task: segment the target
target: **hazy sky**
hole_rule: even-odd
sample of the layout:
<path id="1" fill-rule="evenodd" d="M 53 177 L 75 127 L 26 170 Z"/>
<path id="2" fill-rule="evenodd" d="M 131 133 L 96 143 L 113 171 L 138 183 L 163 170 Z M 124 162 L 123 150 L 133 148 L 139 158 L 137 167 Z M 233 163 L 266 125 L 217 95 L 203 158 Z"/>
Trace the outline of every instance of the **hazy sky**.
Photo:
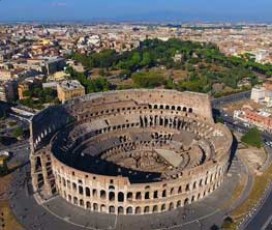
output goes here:
<path id="1" fill-rule="evenodd" d="M 108 19 L 115 20 L 159 20 L 163 21 L 167 20 L 172 21 L 176 20 L 191 21 L 257 21 L 272 22 L 272 0 L 0 0 L 0 21 L 15 20 L 51 20 L 55 21 L 60 20 L 89 20 L 96 19 L 104 20 Z"/>

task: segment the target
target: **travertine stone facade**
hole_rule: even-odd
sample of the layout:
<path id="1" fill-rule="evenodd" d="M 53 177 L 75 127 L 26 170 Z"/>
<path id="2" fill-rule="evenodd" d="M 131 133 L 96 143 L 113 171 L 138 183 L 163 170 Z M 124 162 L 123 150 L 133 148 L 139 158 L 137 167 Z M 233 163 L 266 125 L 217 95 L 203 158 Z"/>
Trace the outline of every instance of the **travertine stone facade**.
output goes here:
<path id="1" fill-rule="evenodd" d="M 228 163 L 232 141 L 232 136 L 228 129 L 221 124 L 215 124 L 212 117 L 210 100 L 208 95 L 188 92 L 179 92 L 167 90 L 128 90 L 86 95 L 71 101 L 61 106 L 47 109 L 34 117 L 31 126 L 31 132 L 32 152 L 31 156 L 32 172 L 32 180 L 35 192 L 44 200 L 58 194 L 70 203 L 95 212 L 129 215 L 149 214 L 171 210 L 202 199 L 212 193 L 222 182 Z"/>

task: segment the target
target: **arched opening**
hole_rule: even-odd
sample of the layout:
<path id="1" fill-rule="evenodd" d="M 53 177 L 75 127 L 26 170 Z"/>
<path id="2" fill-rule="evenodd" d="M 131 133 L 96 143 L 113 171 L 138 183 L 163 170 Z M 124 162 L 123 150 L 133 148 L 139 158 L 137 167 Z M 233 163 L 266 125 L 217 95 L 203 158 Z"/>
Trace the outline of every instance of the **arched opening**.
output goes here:
<path id="1" fill-rule="evenodd" d="M 174 110 L 175 110 L 175 106 L 172 106 L 171 109 Z"/>
<path id="2" fill-rule="evenodd" d="M 86 203 L 86 207 L 87 209 L 91 209 L 91 204 L 88 200 Z"/>
<path id="3" fill-rule="evenodd" d="M 149 213 L 149 209 L 150 211 L 149 206 L 146 206 L 144 209 L 144 213 Z"/>
<path id="4" fill-rule="evenodd" d="M 189 183 L 188 185 L 187 183 L 185 191 L 188 192 L 190 189 Z"/>
<path id="5" fill-rule="evenodd" d="M 73 198 L 73 203 L 76 205 L 78 205 L 78 198 L 76 197 Z"/>
<path id="6" fill-rule="evenodd" d="M 119 206 L 118 209 L 118 214 L 124 214 L 124 208 L 121 206 Z"/>
<path id="7" fill-rule="evenodd" d="M 145 197 L 146 201 L 148 199 L 150 199 L 149 192 L 147 192 L 145 193 Z"/>
<path id="8" fill-rule="evenodd" d="M 154 191 L 153 198 L 156 199 L 158 198 L 158 191 Z"/>
<path id="9" fill-rule="evenodd" d="M 102 199 L 106 199 L 106 192 L 103 190 L 101 190 L 100 193 L 100 198 Z"/>
<path id="10" fill-rule="evenodd" d="M 184 201 L 184 206 L 189 204 L 189 199 L 187 197 Z"/>
<path id="11" fill-rule="evenodd" d="M 82 195 L 83 195 L 83 187 L 81 186 L 78 187 L 79 191 L 79 194 Z"/>
<path id="12" fill-rule="evenodd" d="M 191 113 L 193 112 L 193 109 L 191 108 L 189 108 L 188 112 Z"/>
<path id="13" fill-rule="evenodd" d="M 137 200 L 141 200 L 141 192 L 137 192 L 136 194 L 136 198 Z"/>
<path id="14" fill-rule="evenodd" d="M 174 208 L 174 204 L 171 202 L 169 205 L 169 211 L 173 210 Z"/>
<path id="15" fill-rule="evenodd" d="M 170 195 L 173 195 L 174 193 L 174 188 L 171 188 L 170 193 Z"/>
<path id="16" fill-rule="evenodd" d="M 133 212 L 133 211 L 132 207 L 128 207 L 126 211 L 127 214 L 132 214 Z"/>
<path id="17" fill-rule="evenodd" d="M 158 211 L 158 206 L 156 205 L 154 206 L 153 207 L 153 213 L 159 212 Z"/>
<path id="18" fill-rule="evenodd" d="M 77 190 L 77 186 L 76 183 L 72 183 L 73 190 L 76 191 Z"/>
<path id="19" fill-rule="evenodd" d="M 110 192 L 109 195 L 109 199 L 110 201 L 114 201 L 115 199 L 115 193 L 114 192 Z"/>
<path id="20" fill-rule="evenodd" d="M 36 158 L 35 171 L 39 171 L 40 170 L 42 166 L 41 165 L 41 160 L 39 156 Z"/>
<path id="21" fill-rule="evenodd" d="M 83 199 L 80 199 L 80 206 L 84 207 L 82 206 L 84 206 L 84 202 Z"/>
<path id="22" fill-rule="evenodd" d="M 93 209 L 94 211 L 98 211 L 98 204 L 96 203 L 93 204 Z"/>
<path id="23" fill-rule="evenodd" d="M 163 190 L 162 195 L 162 197 L 166 197 L 167 195 L 166 190 Z"/>
<path id="24" fill-rule="evenodd" d="M 164 204 L 162 204 L 161 209 L 161 211 L 164 211 L 166 209 L 166 205 Z"/>
<path id="25" fill-rule="evenodd" d="M 133 199 L 133 195 L 132 192 L 128 192 L 127 195 L 127 200 L 132 200 Z"/>
<path id="26" fill-rule="evenodd" d="M 187 112 L 187 108 L 185 107 L 183 107 L 183 112 Z"/>
<path id="27" fill-rule="evenodd" d="M 137 214 L 141 214 L 141 208 L 140 207 L 136 207 L 135 212 Z"/>
<path id="28" fill-rule="evenodd" d="M 119 192 L 118 195 L 118 202 L 124 202 L 124 194 L 121 192 Z"/>
<path id="29" fill-rule="evenodd" d="M 115 213 L 115 207 L 114 206 L 110 206 L 109 209 L 109 213 Z"/>
<path id="30" fill-rule="evenodd" d="M 90 197 L 90 190 L 87 186 L 85 189 L 86 196 L 89 197 Z"/>
<path id="31" fill-rule="evenodd" d="M 191 201 L 192 202 L 196 201 L 195 200 L 195 196 L 192 196 Z"/>
<path id="32" fill-rule="evenodd" d="M 181 111 L 181 107 L 179 105 L 177 108 L 178 111 Z"/>
<path id="33" fill-rule="evenodd" d="M 181 201 L 178 201 L 177 204 L 177 208 L 180 207 L 181 207 Z"/>
<path id="34" fill-rule="evenodd" d="M 178 191 L 179 194 L 182 193 L 182 188 L 183 187 L 179 186 Z"/>
<path id="35" fill-rule="evenodd" d="M 106 212 L 106 207 L 103 203 L 100 207 L 100 211 L 102 212 Z"/>

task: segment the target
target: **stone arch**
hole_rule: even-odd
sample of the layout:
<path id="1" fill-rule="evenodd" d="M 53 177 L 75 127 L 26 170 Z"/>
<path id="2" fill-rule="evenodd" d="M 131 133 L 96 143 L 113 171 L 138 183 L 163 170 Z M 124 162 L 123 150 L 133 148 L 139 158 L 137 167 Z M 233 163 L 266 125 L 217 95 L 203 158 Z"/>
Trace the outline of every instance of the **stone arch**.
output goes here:
<path id="1" fill-rule="evenodd" d="M 182 193 L 182 186 L 179 186 L 178 191 L 179 194 Z"/>
<path id="2" fill-rule="evenodd" d="M 172 201 L 169 205 L 169 211 L 173 210 L 174 208 L 174 203 Z"/>
<path id="3" fill-rule="evenodd" d="M 115 213 L 115 207 L 113 206 L 109 206 L 109 213 Z"/>
<path id="4" fill-rule="evenodd" d="M 106 199 L 106 192 L 103 190 L 101 190 L 100 193 L 100 198 L 102 199 Z"/>
<path id="5" fill-rule="evenodd" d="M 94 211 L 98 211 L 98 204 L 96 203 L 93 204 L 93 209 Z"/>
<path id="6" fill-rule="evenodd" d="M 155 205 L 154 204 L 152 212 L 154 213 L 158 212 L 158 207 L 159 206 Z"/>
<path id="7" fill-rule="evenodd" d="M 195 200 L 195 196 L 192 196 L 191 201 L 192 202 L 196 201 Z"/>
<path id="8" fill-rule="evenodd" d="M 90 197 L 90 188 L 86 187 L 85 189 L 85 193 L 87 197 Z"/>
<path id="9" fill-rule="evenodd" d="M 167 196 L 167 192 L 165 188 L 162 192 L 162 197 L 166 197 Z"/>
<path id="10" fill-rule="evenodd" d="M 74 191 L 77 191 L 77 185 L 74 181 L 72 184 L 72 186 Z"/>
<path id="11" fill-rule="evenodd" d="M 184 206 L 185 206 L 189 204 L 189 199 L 187 197 L 184 201 Z"/>
<path id="12" fill-rule="evenodd" d="M 137 200 L 141 200 L 142 198 L 141 192 L 137 192 L 136 194 L 136 198 Z"/>
<path id="13" fill-rule="evenodd" d="M 118 202 L 124 202 L 124 193 L 123 192 L 119 192 L 118 195 Z"/>
<path id="14" fill-rule="evenodd" d="M 144 213 L 149 213 L 150 209 L 149 206 L 145 206 L 144 211 Z"/>
<path id="15" fill-rule="evenodd" d="M 190 191 L 190 187 L 189 183 L 187 184 L 186 185 L 186 189 L 185 190 L 186 192 Z"/>
<path id="16" fill-rule="evenodd" d="M 76 197 L 73 198 L 73 203 L 76 205 L 78 205 L 78 198 Z"/>
<path id="17" fill-rule="evenodd" d="M 140 207 L 136 207 L 135 210 L 135 214 L 141 214 L 141 208 Z"/>
<path id="18" fill-rule="evenodd" d="M 82 186 L 78 186 L 79 194 L 82 195 L 83 195 L 83 187 Z"/>
<path id="19" fill-rule="evenodd" d="M 103 203 L 100 207 L 100 211 L 102 212 L 106 212 L 106 207 Z"/>
<path id="20" fill-rule="evenodd" d="M 189 108 L 188 112 L 191 113 L 193 113 L 193 109 L 191 108 Z"/>
<path id="21" fill-rule="evenodd" d="M 35 171 L 36 171 L 40 170 L 42 166 L 41 161 L 41 157 L 39 156 L 36 157 L 35 166 Z"/>
<path id="22" fill-rule="evenodd" d="M 133 198 L 133 193 L 132 192 L 128 192 L 127 195 L 127 200 L 132 200 Z"/>
<path id="23" fill-rule="evenodd" d="M 114 192 L 110 192 L 109 195 L 109 199 L 110 201 L 114 201 L 115 199 L 115 193 Z"/>
<path id="24" fill-rule="evenodd" d="M 91 204 L 88 200 L 86 203 L 86 207 L 87 209 L 91 209 Z"/>
<path id="25" fill-rule="evenodd" d="M 150 197 L 149 192 L 145 192 L 145 198 L 146 200 L 150 199 Z"/>
<path id="26" fill-rule="evenodd" d="M 164 204 L 162 204 L 161 207 L 161 211 L 164 211 L 166 209 L 166 205 Z"/>
<path id="27" fill-rule="evenodd" d="M 118 214 L 124 214 L 124 208 L 121 206 L 119 206 L 118 209 Z"/>
<path id="28" fill-rule="evenodd" d="M 84 206 L 84 202 L 83 199 L 80 199 L 80 206 L 84 207 L 82 206 Z"/>
<path id="29" fill-rule="evenodd" d="M 180 199 L 177 203 L 177 208 L 180 207 L 181 207 L 181 203 Z"/>
<path id="30" fill-rule="evenodd" d="M 153 199 L 157 199 L 158 197 L 158 191 L 156 191 L 158 190 L 154 191 L 153 195 Z"/>
<path id="31" fill-rule="evenodd" d="M 127 207 L 126 212 L 128 214 L 132 214 L 133 212 L 133 211 L 132 207 Z"/>

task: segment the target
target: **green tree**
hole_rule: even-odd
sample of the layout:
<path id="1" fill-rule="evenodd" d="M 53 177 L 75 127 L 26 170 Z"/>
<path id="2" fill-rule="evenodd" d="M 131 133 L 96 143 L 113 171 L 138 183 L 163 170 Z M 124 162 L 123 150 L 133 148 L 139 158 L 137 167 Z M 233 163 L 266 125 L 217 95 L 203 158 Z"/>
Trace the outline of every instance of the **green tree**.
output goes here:
<path id="1" fill-rule="evenodd" d="M 23 131 L 22 127 L 17 127 L 15 130 L 14 128 L 13 135 L 15 138 L 21 138 L 23 135 Z"/>
<path id="2" fill-rule="evenodd" d="M 242 135 L 241 141 L 249 145 L 254 147 L 261 148 L 262 146 L 262 140 L 260 131 L 256 128 L 254 128 L 250 129 L 243 137 Z"/>

